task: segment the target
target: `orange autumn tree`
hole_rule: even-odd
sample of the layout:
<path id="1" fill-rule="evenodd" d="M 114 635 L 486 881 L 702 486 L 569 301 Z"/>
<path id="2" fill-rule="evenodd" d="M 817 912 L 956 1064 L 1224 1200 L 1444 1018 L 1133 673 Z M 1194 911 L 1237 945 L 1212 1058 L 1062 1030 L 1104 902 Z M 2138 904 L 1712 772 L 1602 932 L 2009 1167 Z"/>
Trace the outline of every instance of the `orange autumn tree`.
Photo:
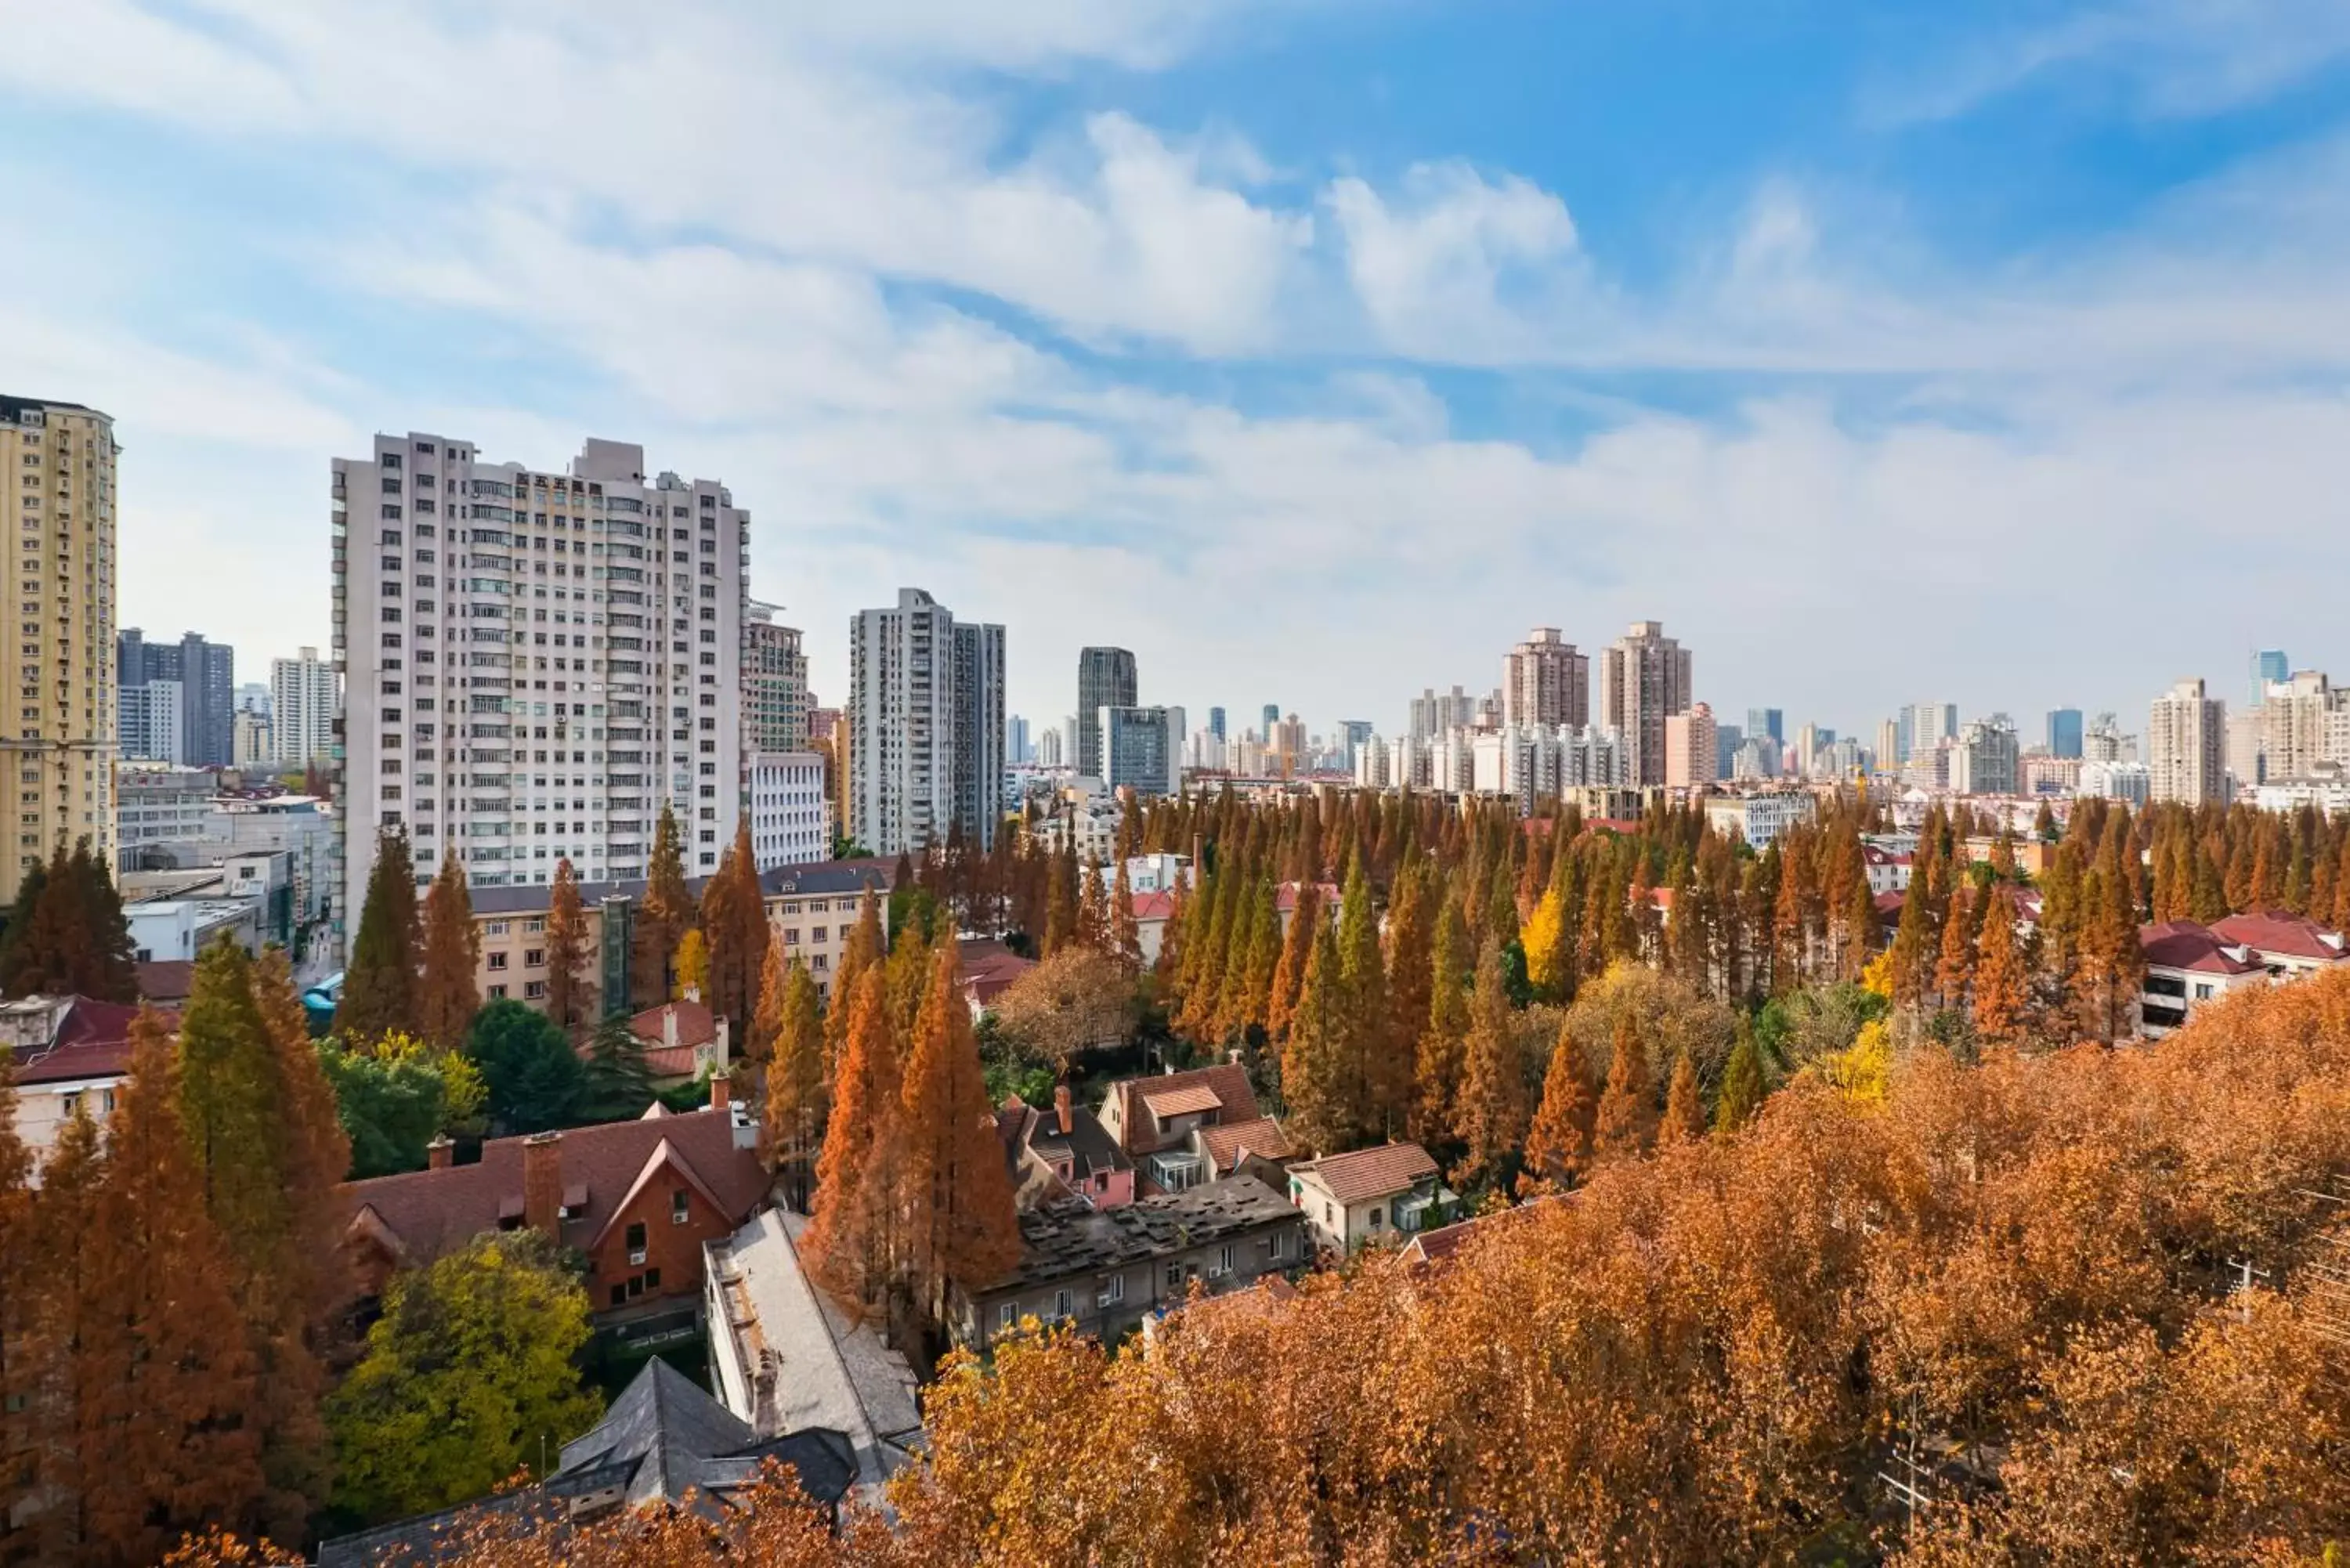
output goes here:
<path id="1" fill-rule="evenodd" d="M 787 1174 L 794 1204 L 805 1210 L 810 1200 L 807 1168 L 825 1123 L 827 1093 L 822 1023 L 817 991 L 806 967 L 794 959 L 786 966 L 782 943 L 771 944 L 764 966 L 761 1000 L 754 1028 L 754 1047 L 764 1065 L 761 1090 L 762 1149 L 771 1169 Z"/>
<path id="2" fill-rule="evenodd" d="M 1525 1146 L 1524 1168 L 1518 1179 L 1522 1193 L 1564 1189 L 1590 1168 L 1597 1101 L 1581 1050 L 1567 1031 L 1562 1029 L 1545 1074 L 1544 1094 Z"/>
<path id="3" fill-rule="evenodd" d="M 453 846 L 450 846 L 432 883 L 423 904 L 421 940 L 422 971 L 417 995 L 418 1023 L 423 1038 L 442 1053 L 461 1050 L 481 1000 L 476 980 L 481 960 L 481 932 L 472 915 L 467 875 Z"/>
<path id="4" fill-rule="evenodd" d="M 568 1035 L 590 1019 L 594 1011 L 595 982 L 586 975 L 588 925 L 576 873 L 567 856 L 558 859 L 552 882 L 546 929 L 547 988 L 546 1014 Z"/>
<path id="5" fill-rule="evenodd" d="M 907 1264 L 913 1298 L 934 1324 L 946 1324 L 951 1292 L 973 1290 L 998 1279 L 1019 1260 L 1021 1246 L 1008 1169 L 993 1120 L 969 1012 L 956 981 L 957 949 L 943 941 L 939 947 L 905 1069 L 899 1147 L 908 1230 Z"/>
<path id="6" fill-rule="evenodd" d="M 879 963 L 868 963 L 857 982 L 844 1046 L 836 1063 L 827 1129 L 819 1160 L 812 1220 L 801 1246 L 811 1272 L 854 1317 L 883 1302 L 899 1277 L 899 1178 L 900 1174 L 899 1056 L 885 974 Z"/>
<path id="7" fill-rule="evenodd" d="M 1463 1075 L 1456 1112 L 1458 1129 L 1468 1148 L 1460 1171 L 1461 1180 L 1501 1183 L 1525 1139 L 1528 1117 L 1525 1066 L 1512 1026 L 1502 966 L 1502 943 L 1489 935 L 1480 956 L 1469 1009 L 1470 1022 L 1463 1054 Z"/>
<path id="8" fill-rule="evenodd" d="M 1627 1012 L 1619 1012 L 1614 1033 L 1607 1085 L 1599 1105 L 1595 1134 L 1596 1153 L 1603 1160 L 1635 1157 L 1647 1151 L 1656 1135 L 1657 1120 L 1653 1085 L 1645 1049 Z"/>

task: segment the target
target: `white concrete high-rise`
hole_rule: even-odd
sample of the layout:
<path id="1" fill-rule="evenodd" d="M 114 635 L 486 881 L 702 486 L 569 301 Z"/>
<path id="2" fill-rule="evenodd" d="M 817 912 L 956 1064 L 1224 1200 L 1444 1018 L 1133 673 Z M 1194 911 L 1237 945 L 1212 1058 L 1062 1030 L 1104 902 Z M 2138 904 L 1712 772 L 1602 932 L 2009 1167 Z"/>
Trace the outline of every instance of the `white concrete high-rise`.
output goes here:
<path id="1" fill-rule="evenodd" d="M 1689 710 L 1692 700 L 1692 654 L 1662 632 L 1660 621 L 1633 622 L 1627 634 L 1601 652 L 1599 709 L 1593 722 L 1619 732 L 1626 749 L 1629 786 L 1662 785 L 1666 780 L 1665 720 Z"/>
<path id="2" fill-rule="evenodd" d="M 407 828 L 421 884 L 454 846 L 476 886 L 545 883 L 567 857 L 583 882 L 642 878 L 662 808 L 676 812 L 687 876 L 707 875 L 734 835 L 741 808 L 742 677 L 749 518 L 719 482 L 647 474 L 642 447 L 591 438 L 564 473 L 485 461 L 470 442 L 414 431 L 376 437 L 372 455 L 333 462 L 337 593 L 334 654 L 345 679 L 340 804 L 344 931 L 355 921 L 381 826 Z"/>
<path id="3" fill-rule="evenodd" d="M 826 790 L 824 757 L 813 751 L 753 753 L 746 761 L 747 790 L 754 864 L 763 872 L 783 866 L 820 862 L 829 854 L 832 828 L 830 805 Z"/>
<path id="4" fill-rule="evenodd" d="M 325 764 L 335 756 L 335 726 L 340 712 L 335 664 L 318 658 L 315 648 L 302 648 L 298 658 L 273 659 L 270 704 L 272 762 L 282 769 L 301 769 L 314 763 Z"/>
<path id="5" fill-rule="evenodd" d="M 920 588 L 903 588 L 893 607 L 859 611 L 851 620 L 851 677 L 846 712 L 849 739 L 848 835 L 875 855 L 889 856 L 944 841 L 959 819 L 973 844 L 992 844 L 1003 807 L 1004 635 L 1000 624 L 957 623 L 951 612 Z"/>
<path id="6" fill-rule="evenodd" d="M 2155 802 L 2177 802 L 2192 805 L 2225 801 L 2226 703 L 2207 694 L 2203 680 L 2182 680 L 2151 704 L 2146 747 L 2149 799 Z"/>

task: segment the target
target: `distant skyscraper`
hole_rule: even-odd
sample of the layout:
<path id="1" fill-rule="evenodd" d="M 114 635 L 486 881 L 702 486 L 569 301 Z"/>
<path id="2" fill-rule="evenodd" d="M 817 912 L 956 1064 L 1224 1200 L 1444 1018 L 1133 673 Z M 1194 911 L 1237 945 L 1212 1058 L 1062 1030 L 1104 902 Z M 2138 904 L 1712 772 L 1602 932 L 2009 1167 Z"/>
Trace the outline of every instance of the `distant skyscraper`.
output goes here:
<path id="1" fill-rule="evenodd" d="M 1457 684 L 1446 694 L 1438 694 L 1433 688 L 1424 689 L 1422 695 L 1409 701 L 1407 733 L 1412 741 L 1433 741 L 1453 729 L 1474 723 L 1477 701 Z"/>
<path id="2" fill-rule="evenodd" d="M 266 683 L 248 680 L 238 687 L 235 701 L 235 711 L 255 712 L 265 718 L 272 716 L 273 711 L 271 691 Z"/>
<path id="3" fill-rule="evenodd" d="M 338 714 L 335 666 L 318 658 L 316 648 L 302 648 L 297 658 L 272 660 L 272 762 L 280 768 L 300 769 L 330 760 L 333 753 L 335 722 Z"/>
<path id="4" fill-rule="evenodd" d="M 1348 720 L 1341 722 L 1339 728 L 1344 741 L 1346 753 L 1346 767 L 1350 774 L 1354 772 L 1359 750 L 1371 739 L 1374 732 L 1374 724 L 1368 720 Z"/>
<path id="5" fill-rule="evenodd" d="M 1583 727 L 1589 722 L 1589 660 L 1555 628 L 1536 628 L 1504 658 L 1502 720 L 1504 724 Z"/>
<path id="6" fill-rule="evenodd" d="M 1620 732 L 1626 752 L 1629 782 L 1636 787 L 1662 784 L 1665 779 L 1665 721 L 1669 716 L 1688 711 L 1691 701 L 1692 653 L 1662 633 L 1660 621 L 1639 621 L 1602 653 L 1599 711 L 1594 721 Z"/>
<path id="7" fill-rule="evenodd" d="M 1080 776 L 1101 777 L 1099 711 L 1104 707 L 1133 707 L 1138 701 L 1138 676 L 1135 657 L 1129 650 L 1112 647 L 1089 647 L 1081 649 L 1078 661 L 1076 717 L 1078 725 L 1075 767 Z"/>
<path id="8" fill-rule="evenodd" d="M 1275 728 L 1280 721 L 1280 710 L 1277 704 L 1266 703 L 1262 711 L 1263 727 L 1262 734 L 1268 746 L 1272 746 Z"/>
<path id="9" fill-rule="evenodd" d="M 1714 777 L 1718 780 L 1731 777 L 1733 762 L 1744 740 L 1744 733 L 1742 726 L 1716 724 L 1717 755 Z"/>
<path id="10" fill-rule="evenodd" d="M 1957 732 L 1957 707 L 1955 703 L 1922 702 L 1911 705 L 1906 711 L 1908 717 L 1907 756 L 1915 757 L 1932 753 L 1943 741 L 1955 739 Z"/>
<path id="11" fill-rule="evenodd" d="M 1784 739 L 1783 710 L 1773 708 L 1757 708 L 1747 710 L 1744 734 L 1749 737 L 1766 736 L 1774 742 L 1783 743 Z"/>
<path id="12" fill-rule="evenodd" d="M 150 759 L 204 766 L 226 766 L 234 760 L 234 650 L 191 631 L 174 644 L 148 642 L 139 628 L 126 628 L 117 638 L 117 685 L 121 691 L 165 680 L 178 686 L 182 708 L 178 720 L 167 728 L 176 750 L 173 754 L 140 753 Z M 150 722 L 143 726 L 151 743 L 161 743 L 167 729 Z"/>
<path id="13" fill-rule="evenodd" d="M 1668 716 L 1665 722 L 1665 784 L 1670 788 L 1691 788 L 1712 783 L 1719 775 L 1719 734 L 1710 706 L 1699 701 L 1684 711 Z"/>
<path id="14" fill-rule="evenodd" d="M 1030 749 L 1028 721 L 1021 715 L 1014 714 L 1007 718 L 1005 753 L 1007 764 L 1026 765 L 1034 761 Z"/>
<path id="15" fill-rule="evenodd" d="M 2062 708 L 2048 711 L 2046 725 L 2046 742 L 2051 755 L 2060 758 L 2080 758 L 2082 753 L 2084 730 L 2082 711 L 2073 708 Z"/>
<path id="16" fill-rule="evenodd" d="M 2147 739 L 2150 801 L 2198 805 L 2224 802 L 2226 705 L 2221 700 L 2207 696 L 2202 680 L 2182 680 L 2151 704 Z"/>
<path id="17" fill-rule="evenodd" d="M 2286 653 L 2280 649 L 2265 649 L 2253 653 L 2251 663 L 2251 684 L 2249 701 L 2255 705 L 2263 700 L 2268 683 L 2286 681 L 2291 676 L 2291 667 Z"/>
<path id="18" fill-rule="evenodd" d="M 742 665 L 743 705 L 749 753 L 802 753 L 809 746 L 807 665 L 799 628 L 782 624 L 776 618 L 780 607 L 752 601 L 746 606 L 745 639 Z"/>
<path id="19" fill-rule="evenodd" d="M 1212 705 L 1208 713 L 1208 731 L 1220 743 L 1227 739 L 1227 723 L 1225 708 Z"/>
<path id="20" fill-rule="evenodd" d="M 1039 733 L 1035 745 L 1035 762 L 1038 766 L 1048 769 L 1057 769 L 1066 765 L 1064 758 L 1064 732 L 1058 726 L 1046 728 Z"/>
<path id="21" fill-rule="evenodd" d="M 1185 714 L 1180 707 L 1104 706 L 1097 714 L 1102 747 L 1105 785 L 1110 789 L 1129 788 L 1141 796 L 1170 795 L 1180 791 Z"/>
<path id="22" fill-rule="evenodd" d="M 1898 719 L 1887 719 L 1879 723 L 1874 764 L 1877 772 L 1888 774 L 1896 772 L 1906 756 L 1906 724 Z"/>
<path id="23" fill-rule="evenodd" d="M 847 715 L 849 735 L 850 819 L 846 831 L 876 855 L 889 856 L 944 841 L 958 821 L 975 845 L 992 844 L 1003 805 L 1004 640 L 1001 626 L 958 622 L 923 589 L 903 588 L 894 607 L 861 611 L 851 619 L 851 687 Z"/>

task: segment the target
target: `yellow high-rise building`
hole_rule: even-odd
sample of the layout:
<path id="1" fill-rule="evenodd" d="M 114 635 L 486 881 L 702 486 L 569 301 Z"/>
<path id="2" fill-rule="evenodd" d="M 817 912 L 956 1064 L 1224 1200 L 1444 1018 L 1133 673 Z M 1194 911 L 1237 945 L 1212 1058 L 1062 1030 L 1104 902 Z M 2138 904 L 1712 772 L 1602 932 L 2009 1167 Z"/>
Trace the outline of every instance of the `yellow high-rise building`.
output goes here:
<path id="1" fill-rule="evenodd" d="M 10 626 L 0 649 L 0 783 L 13 798 L 14 832 L 0 842 L 0 904 L 13 899 L 26 871 L 58 846 L 87 837 L 102 865 L 112 870 L 115 836 L 114 765 L 118 740 L 115 677 L 115 480 L 117 451 L 110 417 L 85 406 L 0 395 L 0 585 Z"/>

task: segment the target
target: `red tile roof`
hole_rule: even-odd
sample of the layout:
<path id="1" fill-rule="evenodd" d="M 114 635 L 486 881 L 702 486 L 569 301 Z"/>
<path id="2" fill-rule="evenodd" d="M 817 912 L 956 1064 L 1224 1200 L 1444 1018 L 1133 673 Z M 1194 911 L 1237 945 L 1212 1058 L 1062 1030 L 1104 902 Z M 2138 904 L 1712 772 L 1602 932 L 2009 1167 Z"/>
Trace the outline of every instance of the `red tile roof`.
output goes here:
<path id="1" fill-rule="evenodd" d="M 716 1039 L 716 1020 L 710 1007 L 699 1001 L 680 1001 L 653 1006 L 633 1015 L 629 1024 L 631 1033 L 652 1047 L 663 1047 L 667 1040 L 663 1013 L 673 1011 L 676 1018 L 676 1045 L 681 1048 L 708 1045 Z M 659 1049 L 648 1053 L 649 1057 L 663 1054 Z"/>
<path id="2" fill-rule="evenodd" d="M 1261 1116 L 1252 1120 L 1228 1123 L 1201 1129 L 1200 1138 L 1205 1154 L 1217 1175 L 1230 1175 L 1244 1155 L 1277 1161 L 1291 1158 L 1297 1152 L 1273 1117 Z"/>
<path id="3" fill-rule="evenodd" d="M 2149 966 L 2229 975 L 2241 975 L 2264 972 L 2264 965 L 2249 956 L 2241 957 L 2214 931 L 2189 919 L 2140 927 L 2139 937 L 2143 960 Z"/>
<path id="4" fill-rule="evenodd" d="M 1413 1143 L 1395 1143 L 1336 1155 L 1291 1167 L 1294 1174 L 1312 1173 L 1336 1201 L 1348 1206 L 1394 1195 L 1440 1173 L 1436 1161 L 1419 1146 Z"/>
<path id="5" fill-rule="evenodd" d="M 1122 1130 L 1121 1142 L 1129 1156 L 1156 1152 L 1178 1140 L 1160 1137 L 1145 1108 L 1145 1096 L 1155 1102 L 1163 1094 L 1201 1084 L 1213 1091 L 1221 1107 L 1217 1118 L 1219 1124 L 1257 1120 L 1262 1114 L 1243 1067 L 1226 1064 L 1163 1075 L 1120 1080 L 1111 1085 L 1104 1103 L 1104 1123 L 1115 1120 Z M 1113 1119 L 1107 1113 L 1111 1101 L 1117 1101 L 1118 1115 Z"/>
<path id="6" fill-rule="evenodd" d="M 966 998 L 984 1007 L 992 1003 L 1024 975 L 1037 966 L 1035 961 L 1019 956 L 1000 941 L 990 940 L 972 940 L 959 944 L 960 986 Z"/>
<path id="7" fill-rule="evenodd" d="M 1172 917 L 1175 902 L 1173 892 L 1167 890 L 1134 893 L 1130 898 L 1134 919 L 1139 922 L 1163 921 Z"/>
<path id="8" fill-rule="evenodd" d="M 766 1197 L 769 1182 L 754 1147 L 735 1146 L 731 1109 L 723 1107 L 567 1129 L 557 1142 L 566 1204 L 574 1210 L 561 1224 L 563 1243 L 584 1248 L 603 1231 L 667 1143 L 672 1160 L 736 1226 L 748 1219 Z M 524 1137 L 485 1141 L 479 1162 L 344 1183 L 337 1190 L 349 1228 L 380 1238 L 400 1262 L 419 1265 L 452 1252 L 483 1231 L 499 1229 L 500 1218 L 522 1212 Z"/>
<path id="9" fill-rule="evenodd" d="M 191 992 L 194 963 L 191 961 L 151 961 L 138 962 L 135 967 L 139 992 L 143 1000 L 159 1003 L 175 1003 L 184 1001 Z"/>
<path id="10" fill-rule="evenodd" d="M 2316 921 L 2283 909 L 2272 909 L 2231 915 L 2211 923 L 2210 931 L 2228 943 L 2246 946 L 2263 955 L 2329 963 L 2350 958 L 2341 933 L 2330 929 Z"/>
<path id="11" fill-rule="evenodd" d="M 1545 1195 L 1519 1205 L 1419 1233 L 1403 1250 L 1401 1256 L 1409 1263 L 1444 1262 L 1473 1238 L 1489 1234 L 1500 1227 L 1514 1223 L 1548 1203 L 1570 1201 L 1577 1195 L 1571 1193 Z"/>
<path id="12" fill-rule="evenodd" d="M 128 1073 L 130 1056 L 130 1030 L 140 1009 L 136 1004 L 110 1003 L 75 996 L 53 1040 L 15 1049 L 15 1080 L 21 1085 L 120 1077 Z M 176 1029 L 177 1013 L 164 1009 L 166 1021 Z"/>
<path id="13" fill-rule="evenodd" d="M 1145 1088 L 1142 1092 L 1143 1102 L 1156 1117 L 1163 1121 L 1175 1116 L 1219 1109 L 1222 1103 L 1216 1091 L 1204 1083 L 1193 1083 L 1162 1089 Z"/>

